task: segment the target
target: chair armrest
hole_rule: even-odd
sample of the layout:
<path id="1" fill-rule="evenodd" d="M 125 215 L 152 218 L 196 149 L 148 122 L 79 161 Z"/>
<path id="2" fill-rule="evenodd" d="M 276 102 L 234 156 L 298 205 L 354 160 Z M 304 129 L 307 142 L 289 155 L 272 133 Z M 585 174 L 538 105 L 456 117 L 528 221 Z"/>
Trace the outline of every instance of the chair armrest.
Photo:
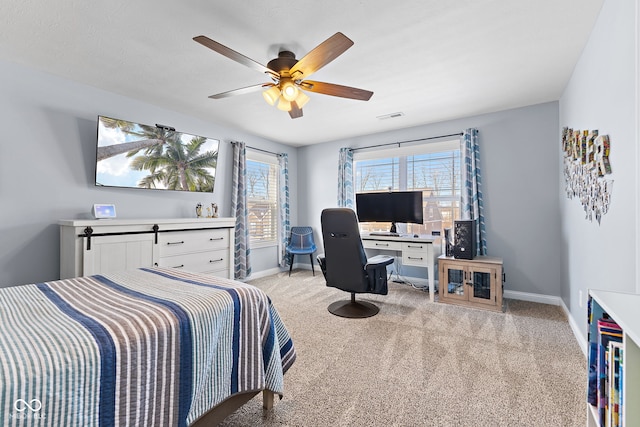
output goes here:
<path id="1" fill-rule="evenodd" d="M 384 255 L 378 255 L 367 259 L 367 264 L 364 266 L 365 270 L 378 268 L 379 267 L 388 265 L 394 263 L 394 258 L 390 256 Z"/>

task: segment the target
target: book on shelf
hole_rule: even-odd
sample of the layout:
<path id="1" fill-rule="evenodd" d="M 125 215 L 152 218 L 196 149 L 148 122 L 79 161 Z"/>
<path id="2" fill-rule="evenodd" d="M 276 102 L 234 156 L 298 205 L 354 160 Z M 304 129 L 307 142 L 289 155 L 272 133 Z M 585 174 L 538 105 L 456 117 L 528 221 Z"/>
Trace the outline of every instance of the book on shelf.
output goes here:
<path id="1" fill-rule="evenodd" d="M 618 399 L 619 403 L 619 414 L 623 414 L 624 400 L 623 389 L 624 391 L 624 351 L 622 346 L 619 355 L 619 395 Z M 620 420 L 619 425 L 622 426 L 623 424 L 622 419 L 622 415 L 620 415 Z"/>
<path id="2" fill-rule="evenodd" d="M 588 403 L 593 406 L 597 406 L 598 372 L 597 368 L 598 352 L 598 343 L 589 341 L 588 344 L 589 357 L 588 358 L 588 384 L 587 399 Z"/>
<path id="3" fill-rule="evenodd" d="M 614 349 L 615 343 L 622 343 L 622 328 L 606 315 L 597 320 L 597 406 L 599 421 L 599 425 L 603 427 L 609 425 L 611 416 L 610 397 L 612 393 L 613 384 L 610 380 L 610 373 L 614 368 L 614 364 L 610 350 Z M 616 408 L 619 412 L 620 407 Z"/>
<path id="4" fill-rule="evenodd" d="M 600 319 L 594 319 L 591 305 L 589 300 L 588 313 L 589 324 L 594 326 L 589 328 L 588 337 L 588 388 L 587 399 L 590 404 L 597 407 L 599 406 L 598 397 L 598 391 L 600 387 L 600 378 L 604 371 L 604 361 L 602 359 L 605 354 L 605 348 L 602 347 L 601 338 L 601 333 L 619 335 L 621 341 L 621 328 L 613 321 L 609 317 L 605 312 Z M 608 342 L 610 338 L 608 335 L 605 339 Z"/>
<path id="5" fill-rule="evenodd" d="M 611 341 L 609 343 L 608 355 L 609 395 L 607 427 L 621 427 L 622 418 L 621 415 L 622 405 L 621 396 L 622 398 L 620 378 L 621 380 L 621 366 L 620 361 L 623 350 L 623 346 L 621 342 Z"/>
<path id="6" fill-rule="evenodd" d="M 592 299 L 590 296 L 587 303 L 587 318 L 589 327 L 587 331 L 587 335 L 588 375 L 587 402 L 591 405 L 595 407 L 597 406 L 597 380 L 598 376 L 597 369 L 597 358 L 598 344 L 596 338 L 592 334 L 594 322 L 593 321 L 594 313 Z"/>

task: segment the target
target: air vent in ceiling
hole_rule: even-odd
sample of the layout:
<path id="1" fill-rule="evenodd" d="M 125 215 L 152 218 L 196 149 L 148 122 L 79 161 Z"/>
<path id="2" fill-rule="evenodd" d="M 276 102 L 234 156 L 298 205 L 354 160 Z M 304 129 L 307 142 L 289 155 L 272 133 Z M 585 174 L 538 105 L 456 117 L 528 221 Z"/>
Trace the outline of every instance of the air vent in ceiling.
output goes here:
<path id="1" fill-rule="evenodd" d="M 377 116 L 377 119 L 382 120 L 384 120 L 396 118 L 404 116 L 404 113 L 400 112 L 396 112 L 394 113 L 387 114 L 385 115 Z"/>

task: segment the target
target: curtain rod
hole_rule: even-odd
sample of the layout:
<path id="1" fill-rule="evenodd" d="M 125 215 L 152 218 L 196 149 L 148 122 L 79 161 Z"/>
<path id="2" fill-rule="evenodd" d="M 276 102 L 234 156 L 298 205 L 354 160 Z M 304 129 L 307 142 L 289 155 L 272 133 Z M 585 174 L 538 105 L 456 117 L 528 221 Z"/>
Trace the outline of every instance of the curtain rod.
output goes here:
<path id="1" fill-rule="evenodd" d="M 266 150 L 259 148 L 254 147 L 246 145 L 245 144 L 245 148 L 246 148 L 270 154 L 277 156 L 281 156 L 283 154 L 281 153 L 277 153 Z M 236 143 L 235 141 L 231 141 L 231 144 L 235 144 Z"/>
<path id="2" fill-rule="evenodd" d="M 408 143 L 423 141 L 442 138 L 456 136 L 461 136 L 464 134 L 461 132 L 458 133 L 450 134 L 430 137 L 404 141 L 389 143 L 374 145 L 362 147 L 354 148 L 350 150 L 355 151 L 366 149 L 379 147 L 393 145 L 398 145 Z"/>

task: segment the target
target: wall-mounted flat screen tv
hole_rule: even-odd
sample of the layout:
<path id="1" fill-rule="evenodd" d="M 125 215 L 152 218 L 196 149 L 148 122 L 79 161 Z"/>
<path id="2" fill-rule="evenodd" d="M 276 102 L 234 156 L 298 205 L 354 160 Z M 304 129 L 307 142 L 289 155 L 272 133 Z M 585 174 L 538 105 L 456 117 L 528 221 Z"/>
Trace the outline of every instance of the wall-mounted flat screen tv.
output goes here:
<path id="1" fill-rule="evenodd" d="M 147 125 L 98 115 L 96 159 L 96 186 L 171 190 L 195 192 L 213 192 L 215 180 L 219 144 L 219 140 L 175 131 L 175 129 L 161 125 Z"/>

